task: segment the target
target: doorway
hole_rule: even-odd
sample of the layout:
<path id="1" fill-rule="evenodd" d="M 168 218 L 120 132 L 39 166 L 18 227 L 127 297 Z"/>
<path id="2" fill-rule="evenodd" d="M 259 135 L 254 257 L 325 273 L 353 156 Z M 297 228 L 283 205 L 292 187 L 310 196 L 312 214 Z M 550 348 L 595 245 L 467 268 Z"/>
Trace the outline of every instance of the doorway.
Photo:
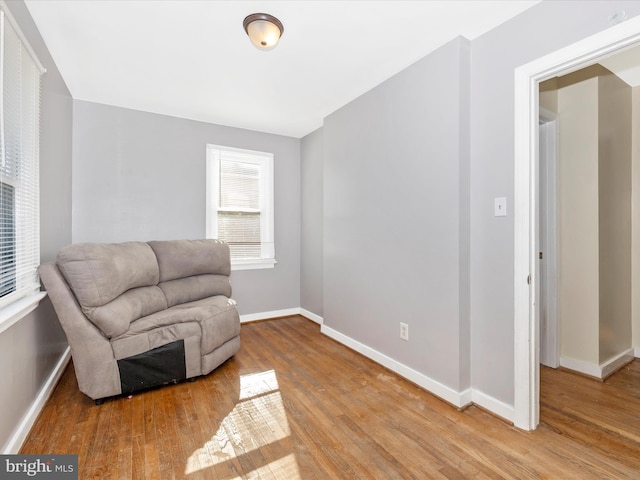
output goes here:
<path id="1" fill-rule="evenodd" d="M 537 268 L 539 258 L 538 240 L 539 236 L 538 178 L 539 128 L 538 86 L 540 82 L 557 75 L 565 74 L 596 62 L 601 58 L 636 44 L 640 43 L 640 17 L 635 17 L 551 54 L 515 69 L 515 124 L 514 247 L 514 374 L 514 426 L 526 430 L 534 430 L 539 422 L 539 366 L 540 353 L 538 287 Z"/>

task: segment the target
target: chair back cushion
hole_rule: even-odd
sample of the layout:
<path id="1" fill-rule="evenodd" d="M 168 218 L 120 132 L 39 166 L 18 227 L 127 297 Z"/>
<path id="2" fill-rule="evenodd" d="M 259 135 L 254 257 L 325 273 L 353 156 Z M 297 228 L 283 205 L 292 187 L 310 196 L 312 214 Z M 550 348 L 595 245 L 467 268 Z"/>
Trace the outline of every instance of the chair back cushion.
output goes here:
<path id="1" fill-rule="evenodd" d="M 127 242 L 116 244 L 88 243 L 73 244 L 62 249 L 57 256 L 57 265 L 73 292 L 85 315 L 109 337 L 117 336 L 127 330 L 131 321 L 167 307 L 166 298 L 157 285 L 159 278 L 159 271 L 156 256 L 148 244 L 141 242 Z"/>
<path id="2" fill-rule="evenodd" d="M 162 282 L 196 275 L 213 274 L 230 276 L 230 255 L 228 245 L 222 241 L 211 239 L 196 240 L 152 241 L 148 243 L 155 253 L 157 258 L 160 275 L 159 281 Z"/>

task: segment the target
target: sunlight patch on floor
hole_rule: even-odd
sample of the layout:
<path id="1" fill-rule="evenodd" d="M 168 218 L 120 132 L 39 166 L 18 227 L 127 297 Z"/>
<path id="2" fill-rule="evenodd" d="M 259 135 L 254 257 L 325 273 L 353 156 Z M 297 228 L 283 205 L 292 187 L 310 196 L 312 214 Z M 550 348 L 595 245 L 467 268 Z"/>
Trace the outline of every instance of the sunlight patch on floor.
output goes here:
<path id="1" fill-rule="evenodd" d="M 275 372 L 271 370 L 254 374 L 241 376 L 239 400 L 232 411 L 225 417 L 216 433 L 200 448 L 193 452 L 187 461 L 185 475 L 209 468 L 228 461 L 237 462 L 238 457 L 249 455 L 256 450 L 287 438 L 290 434 L 289 427 Z M 262 470 L 274 473 L 274 478 L 295 479 L 300 478 L 294 454 L 289 454 L 275 461 L 257 468 L 253 471 L 259 474 Z"/>
<path id="2" fill-rule="evenodd" d="M 240 395 L 239 399 L 242 401 L 265 393 L 279 391 L 279 387 L 276 375 L 274 370 L 271 370 L 247 375 L 242 375 L 240 378 Z"/>

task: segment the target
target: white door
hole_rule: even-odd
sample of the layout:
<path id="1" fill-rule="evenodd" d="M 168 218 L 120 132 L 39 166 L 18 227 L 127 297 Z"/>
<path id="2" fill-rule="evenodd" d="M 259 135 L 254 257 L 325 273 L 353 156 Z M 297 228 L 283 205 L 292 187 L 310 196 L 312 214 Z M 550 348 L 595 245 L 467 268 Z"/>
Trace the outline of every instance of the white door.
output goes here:
<path id="1" fill-rule="evenodd" d="M 540 362 L 544 365 L 554 368 L 559 366 L 559 338 L 557 287 L 557 254 L 558 250 L 557 231 L 557 172 L 556 149 L 556 121 L 554 115 L 541 110 L 541 117 L 539 127 L 539 210 L 540 214 L 539 225 L 539 298 Z"/>

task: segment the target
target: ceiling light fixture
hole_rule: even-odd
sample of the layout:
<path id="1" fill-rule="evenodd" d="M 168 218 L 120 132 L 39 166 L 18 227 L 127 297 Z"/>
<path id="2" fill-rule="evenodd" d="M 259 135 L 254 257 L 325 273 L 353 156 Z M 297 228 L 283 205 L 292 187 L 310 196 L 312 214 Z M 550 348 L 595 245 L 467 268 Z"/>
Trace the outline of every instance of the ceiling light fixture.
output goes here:
<path id="1" fill-rule="evenodd" d="M 256 47 L 262 50 L 271 50 L 276 46 L 284 30 L 282 23 L 275 17 L 271 15 L 263 13 L 254 13 L 246 17 L 243 22 L 243 26 L 251 41 Z"/>

